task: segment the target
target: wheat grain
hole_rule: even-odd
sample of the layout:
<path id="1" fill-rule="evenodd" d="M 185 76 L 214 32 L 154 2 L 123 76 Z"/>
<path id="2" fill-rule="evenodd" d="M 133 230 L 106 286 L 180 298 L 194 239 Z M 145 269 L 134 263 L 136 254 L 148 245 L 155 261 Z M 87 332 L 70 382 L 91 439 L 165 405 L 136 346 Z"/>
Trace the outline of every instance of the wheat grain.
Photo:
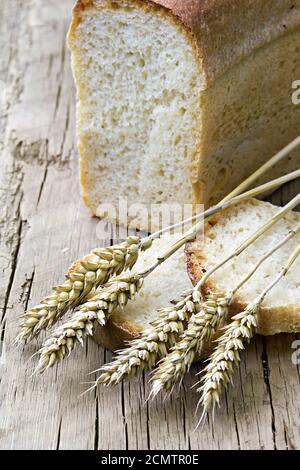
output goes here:
<path id="1" fill-rule="evenodd" d="M 84 337 L 93 335 L 93 332 L 96 325 L 104 326 L 109 318 L 117 307 L 123 308 L 129 300 L 134 300 L 135 295 L 141 288 L 143 284 L 143 279 L 136 274 L 130 275 L 122 275 L 112 280 L 105 286 L 89 301 L 82 305 L 79 311 L 75 312 L 68 321 L 56 329 L 51 338 L 46 341 L 40 351 L 40 358 L 35 372 L 42 372 L 65 358 L 74 349 L 75 345 L 79 343 L 83 344 Z"/>
<path id="2" fill-rule="evenodd" d="M 199 312 L 192 315 L 187 328 L 184 332 L 180 341 L 176 343 L 173 349 L 162 361 L 158 366 L 152 378 L 152 389 L 150 395 L 154 397 L 163 389 L 170 390 L 176 382 L 182 378 L 186 372 L 188 372 L 196 356 L 201 354 L 204 346 L 211 341 L 213 335 L 219 328 L 223 326 L 226 320 L 229 306 L 233 297 L 232 293 L 227 294 L 217 293 L 211 293 L 208 297 L 206 301 L 202 303 Z"/>
<path id="3" fill-rule="evenodd" d="M 81 260 L 74 263 L 69 270 L 64 284 L 54 287 L 53 292 L 50 296 L 44 298 L 39 305 L 32 308 L 21 316 L 22 320 L 20 326 L 21 330 L 17 338 L 17 342 L 27 341 L 35 337 L 43 330 L 51 326 L 68 310 L 77 306 L 88 293 L 93 289 L 108 282 L 111 277 L 119 275 L 124 271 L 130 269 L 135 265 L 140 251 L 144 251 L 152 245 L 152 240 L 149 238 L 142 238 L 130 236 L 121 244 L 106 248 L 98 248 Z"/>
<path id="4" fill-rule="evenodd" d="M 103 372 L 96 380 L 95 385 L 101 384 L 108 385 L 115 385 L 125 378 L 133 377 L 139 372 L 146 369 L 151 369 L 156 363 L 159 357 L 164 357 L 167 353 L 168 348 L 174 345 L 177 339 L 184 330 L 186 322 L 192 314 L 196 312 L 199 307 L 200 298 L 193 296 L 193 290 L 184 293 L 182 297 L 171 306 L 160 310 L 159 317 L 149 328 L 142 332 L 140 338 L 130 342 L 128 348 L 120 351 L 116 357 L 110 364 L 106 365 L 99 369 Z"/>

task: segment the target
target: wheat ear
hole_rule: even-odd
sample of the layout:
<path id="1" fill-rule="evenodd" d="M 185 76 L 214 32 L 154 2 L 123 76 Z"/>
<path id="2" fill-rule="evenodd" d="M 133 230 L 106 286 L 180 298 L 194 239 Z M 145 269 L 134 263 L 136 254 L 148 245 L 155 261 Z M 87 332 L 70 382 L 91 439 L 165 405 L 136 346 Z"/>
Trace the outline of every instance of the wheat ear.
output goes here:
<path id="1" fill-rule="evenodd" d="M 81 260 L 74 263 L 67 274 L 65 283 L 53 288 L 53 293 L 49 296 L 44 298 L 41 303 L 21 315 L 22 321 L 20 325 L 21 330 L 16 341 L 20 342 L 29 340 L 37 336 L 42 330 L 50 327 L 68 310 L 77 306 L 88 293 L 93 289 L 108 282 L 111 277 L 119 275 L 124 271 L 132 268 L 135 264 L 138 258 L 139 252 L 150 248 L 152 241 L 149 237 L 143 239 L 133 236 L 129 236 L 122 244 L 104 248 L 98 248 Z"/>
<path id="2" fill-rule="evenodd" d="M 196 356 L 201 354 L 205 345 L 211 340 L 213 334 L 224 325 L 227 317 L 229 307 L 237 291 L 248 281 L 261 265 L 268 258 L 294 236 L 300 229 L 300 223 L 295 230 L 291 230 L 287 236 L 271 249 L 258 261 L 254 267 L 234 289 L 225 294 L 211 294 L 206 302 L 203 303 L 198 313 L 192 316 L 188 324 L 187 328 L 184 332 L 180 341 L 176 343 L 173 349 L 162 361 L 153 375 L 152 382 L 151 396 L 155 396 L 163 389 L 169 390 L 178 381 L 183 378 L 184 374 L 189 370 Z M 231 259 L 238 255 L 258 238 L 262 236 L 265 232 L 281 218 L 285 215 L 298 200 L 293 201 L 286 206 L 278 211 L 268 222 L 261 227 L 223 260 L 218 265 L 207 272 L 195 287 L 195 291 L 200 291 L 212 273 L 213 273 Z"/>
<path id="3" fill-rule="evenodd" d="M 161 255 L 157 258 L 156 262 L 149 267 L 138 273 L 130 274 L 133 280 L 136 276 L 141 282 L 157 268 L 162 263 L 172 255 L 181 246 L 187 241 L 183 236 Z M 56 348 L 58 344 L 58 337 L 61 338 L 60 330 L 69 329 L 67 321 L 67 326 L 63 325 L 59 328 L 59 332 L 54 332 L 54 337 L 49 339 L 40 352 L 41 353 L 38 369 L 41 371 L 45 370 L 47 359 L 52 351 L 53 353 L 54 343 Z M 164 333 L 166 333 L 168 325 L 167 324 L 170 320 L 172 314 L 176 307 L 174 307 L 170 311 L 162 312 L 162 317 L 159 322 L 159 326 L 163 326 Z M 108 285 L 104 285 L 100 292 L 100 296 L 106 295 L 107 287 L 109 291 L 112 287 L 118 286 L 119 278 L 113 278 Z M 83 337 L 81 330 L 85 331 L 84 322 L 78 322 L 78 314 L 75 314 L 75 320 L 72 316 L 71 321 L 73 320 L 80 325 L 76 330 L 78 335 L 79 333 Z M 89 306 L 93 300 L 97 302 L 99 293 L 97 294 L 88 301 Z M 125 293 L 121 293 L 124 303 L 123 307 L 127 303 Z M 170 329 L 175 328 L 175 323 L 171 322 Z M 117 306 L 117 302 L 114 308 L 111 307 L 110 315 Z M 56 356 L 58 358 L 62 358 L 60 351 Z M 179 302 L 178 311 L 180 310 L 181 304 L 183 302 Z M 56 362 L 53 355 L 52 365 Z M 178 323 L 178 328 L 181 328 L 180 320 Z M 88 327 L 91 334 L 93 330 Z M 187 301 L 187 306 L 191 305 Z M 84 328 L 80 328 L 81 324 Z"/>
<path id="4" fill-rule="evenodd" d="M 203 343 L 207 340 L 224 319 L 226 315 L 229 302 L 228 298 L 219 297 L 218 302 L 213 307 L 207 306 L 203 315 L 201 288 L 201 281 L 186 298 L 178 303 L 175 311 L 174 307 L 160 310 L 160 315 L 157 321 L 153 323 L 152 327 L 141 334 L 141 338 L 129 344 L 129 348 L 121 351 L 113 362 L 98 369 L 103 371 L 96 381 L 96 384 L 114 385 L 126 377 L 134 375 L 140 370 L 152 368 L 158 358 L 167 354 L 167 349 L 166 344 L 170 348 L 174 337 L 173 332 L 180 333 L 180 331 L 173 330 L 172 317 L 174 314 L 176 319 L 179 311 L 184 315 L 188 312 L 193 315 L 194 322 L 191 328 L 194 335 L 196 329 Z M 233 257 L 239 254 L 271 227 L 300 201 L 300 194 L 288 204 L 277 212 L 264 226 L 260 228 L 252 235 L 236 250 L 228 257 L 220 263 L 220 267 Z M 156 262 L 139 275 L 145 277 L 155 270 L 157 266 L 173 254 L 182 244 L 182 237 L 162 255 L 158 257 Z M 153 393 L 156 394 L 161 387 L 156 380 Z M 169 382 L 165 380 L 170 377 L 169 373 L 164 375 L 164 384 Z M 169 335 L 163 336 L 164 333 L 171 333 L 171 341 L 169 341 Z M 215 318 L 215 312 L 220 312 L 219 316 Z M 205 331 L 201 332 L 204 324 L 205 326 Z M 182 370 L 186 367 L 181 363 Z M 190 344 L 190 337 L 187 343 Z M 191 344 L 196 345 L 197 341 Z M 189 357 L 193 356 L 192 352 Z M 152 338 L 156 338 L 155 342 Z M 204 337 L 201 337 L 202 332 Z M 163 348 L 163 355 L 161 348 Z M 159 334 L 163 340 L 161 340 Z"/>
<path id="5" fill-rule="evenodd" d="M 186 305 L 182 305 L 182 301 L 178 302 L 177 307 L 167 309 L 163 312 L 161 312 L 161 316 L 157 326 L 159 328 L 163 328 L 163 334 L 167 333 L 167 329 L 170 328 L 169 334 L 173 328 L 175 333 L 175 322 L 170 320 L 172 315 L 174 316 L 174 311 L 178 310 L 178 316 L 184 315 L 185 310 L 187 311 L 191 304 L 189 303 L 187 298 Z M 154 264 L 138 273 L 131 274 L 131 279 L 136 277 L 142 281 L 149 275 L 163 262 L 167 259 L 183 244 L 182 237 L 179 241 L 175 243 L 161 255 L 159 256 Z M 39 363 L 42 364 L 46 363 L 45 356 L 49 357 L 49 353 L 48 349 L 50 348 L 52 353 L 52 344 L 57 345 L 57 333 L 55 333 L 54 337 L 48 340 L 40 352 L 43 357 L 40 357 Z M 118 284 L 119 278 L 113 278 L 108 286 L 104 285 L 100 292 L 101 296 L 105 295 L 106 290 Z M 93 301 L 98 300 L 98 293 L 88 301 L 89 306 Z M 182 331 L 180 319 L 178 317 L 178 326 Z M 125 301 L 125 294 L 122 292 L 122 297 Z M 45 370 L 45 367 L 39 367 L 40 370 Z M 76 315 L 75 321 L 76 323 L 78 319 Z M 182 306 L 182 314 L 180 312 Z M 63 324 L 60 328 L 64 328 Z M 117 305 L 112 309 L 112 312 Z M 61 336 L 59 332 L 59 339 Z M 53 365 L 55 362 L 53 358 Z M 166 341 L 160 341 L 163 343 Z M 56 357 L 59 357 L 58 353 Z"/>
<path id="6" fill-rule="evenodd" d="M 124 308 L 129 300 L 133 300 L 143 285 L 143 278 L 135 274 L 127 275 L 124 274 L 112 280 L 100 290 L 92 299 L 81 306 L 80 310 L 74 313 L 68 321 L 56 329 L 51 338 L 46 341 L 40 351 L 40 358 L 35 372 L 42 372 L 65 358 L 74 349 L 75 345 L 79 343 L 83 345 L 83 339 L 87 336 L 92 336 L 96 325 L 104 326 L 109 318 L 117 307 Z"/>
<path id="7" fill-rule="evenodd" d="M 39 334 L 42 329 L 53 324 L 68 308 L 76 306 L 81 301 L 84 296 L 94 288 L 102 283 L 97 281 L 89 288 L 81 281 L 74 280 L 82 285 L 62 286 L 55 287 L 53 296 L 44 299 L 44 303 L 25 313 L 21 326 L 22 330 L 18 336 L 16 341 L 25 341 Z M 131 268 L 135 263 L 138 257 L 139 247 L 142 251 L 148 249 L 152 244 L 153 239 L 157 238 L 168 229 L 164 229 L 142 240 L 136 237 L 129 237 L 124 244 L 137 245 L 138 241 L 140 246 L 134 249 L 131 247 L 134 252 L 131 266 L 126 266 L 126 255 L 123 264 L 123 268 L 118 270 L 117 266 L 110 267 L 113 272 L 109 274 L 110 269 L 105 262 L 105 269 L 101 265 L 101 269 L 108 272 L 102 282 L 105 283 L 109 279 L 111 275 L 117 274 L 128 267 Z M 296 140 L 272 158 L 256 172 L 233 191 L 222 201 L 224 204 L 227 200 L 230 205 L 239 201 L 230 201 L 231 197 L 235 197 L 245 188 L 252 184 L 258 176 L 266 171 L 278 161 L 288 154 L 292 149 L 293 145 L 299 145 L 300 139 Z M 202 228 L 202 223 L 200 222 L 187 232 L 163 255 L 157 258 L 156 262 L 140 276 L 143 279 L 187 242 L 195 236 L 198 230 Z M 284 183 L 287 178 L 294 179 L 296 175 L 287 175 L 284 177 L 273 181 L 251 191 L 243 195 L 244 198 L 250 197 L 260 192 Z M 119 260 L 111 259 L 111 250 L 120 248 L 120 246 L 105 249 L 95 250 L 94 254 L 113 264 Z M 213 209 L 212 213 L 206 212 L 200 215 L 205 218 L 208 217 L 222 208 L 222 203 L 218 207 Z M 86 267 L 83 264 L 83 272 L 78 272 L 82 275 L 87 274 L 88 270 L 92 271 L 91 264 Z M 71 291 L 76 298 L 67 300 L 67 293 Z M 185 223 L 186 221 L 181 222 L 183 223 L 172 225 L 169 229 Z M 57 296 L 61 293 L 63 298 L 57 299 Z M 78 294 L 72 292 L 79 290 Z M 66 304 L 61 307 L 60 303 Z M 94 265 L 94 275 L 96 270 Z"/>
<path id="8" fill-rule="evenodd" d="M 225 328 L 225 332 L 219 340 L 216 348 L 210 358 L 209 363 L 204 370 L 205 374 L 202 380 L 203 384 L 198 390 L 202 395 L 199 402 L 204 408 L 204 416 L 210 408 L 214 408 L 219 402 L 222 391 L 222 389 L 227 387 L 233 376 L 233 366 L 238 364 L 240 360 L 240 353 L 244 348 L 246 343 L 250 341 L 256 331 L 257 325 L 257 317 L 262 303 L 267 295 L 278 283 L 286 274 L 300 254 L 300 246 L 299 244 L 290 257 L 286 265 L 270 284 L 266 287 L 258 298 L 252 303 L 248 305 L 244 311 L 234 316 L 231 323 Z"/>

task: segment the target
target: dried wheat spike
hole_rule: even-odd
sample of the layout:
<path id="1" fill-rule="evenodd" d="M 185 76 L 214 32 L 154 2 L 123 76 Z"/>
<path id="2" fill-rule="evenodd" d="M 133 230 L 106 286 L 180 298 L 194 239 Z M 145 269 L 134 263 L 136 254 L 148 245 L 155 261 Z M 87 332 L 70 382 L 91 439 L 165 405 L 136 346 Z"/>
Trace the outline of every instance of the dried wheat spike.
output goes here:
<path id="1" fill-rule="evenodd" d="M 203 384 L 197 391 L 203 393 L 199 403 L 203 405 L 205 413 L 219 403 L 220 396 L 224 387 L 225 389 L 232 380 L 234 371 L 233 366 L 238 364 L 240 360 L 240 353 L 244 348 L 244 344 L 250 341 L 254 334 L 257 327 L 257 315 L 261 304 L 257 302 L 248 305 L 244 311 L 234 316 L 231 323 L 225 328 L 225 332 L 218 341 L 218 345 L 211 356 L 208 364 L 205 369 L 205 374 L 202 380 Z"/>
<path id="2" fill-rule="evenodd" d="M 136 294 L 141 288 L 144 280 L 134 273 L 133 275 L 122 275 L 111 281 L 108 285 L 103 287 L 92 299 L 81 306 L 80 310 L 74 313 L 68 321 L 55 330 L 52 337 L 46 341 L 40 351 L 40 358 L 35 372 L 42 372 L 65 358 L 74 348 L 77 343 L 83 344 L 83 339 L 87 336 L 92 336 L 95 328 L 96 324 L 105 325 L 108 319 L 117 307 L 124 308 L 129 300 L 134 300 Z"/>
<path id="3" fill-rule="evenodd" d="M 30 340 L 38 335 L 42 330 L 50 327 L 67 311 L 77 306 L 91 290 L 108 282 L 112 276 L 118 276 L 124 271 L 130 269 L 135 265 L 140 251 L 144 251 L 152 246 L 152 240 L 149 238 L 140 239 L 139 237 L 129 236 L 122 244 L 104 248 L 98 248 L 81 260 L 79 260 L 72 265 L 66 277 L 65 283 L 53 288 L 53 293 L 49 296 L 44 298 L 41 303 L 21 315 L 22 321 L 20 325 L 21 330 L 16 341 L 19 342 Z"/>

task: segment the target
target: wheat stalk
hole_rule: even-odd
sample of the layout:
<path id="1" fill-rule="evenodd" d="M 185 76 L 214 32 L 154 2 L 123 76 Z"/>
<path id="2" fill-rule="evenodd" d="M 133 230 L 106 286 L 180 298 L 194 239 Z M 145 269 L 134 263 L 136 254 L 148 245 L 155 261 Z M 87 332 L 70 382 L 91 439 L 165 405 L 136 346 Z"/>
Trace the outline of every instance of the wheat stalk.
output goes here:
<path id="1" fill-rule="evenodd" d="M 112 280 L 99 291 L 92 299 L 81 306 L 80 310 L 74 313 L 68 321 L 56 329 L 51 338 L 46 341 L 39 352 L 40 358 L 35 372 L 44 372 L 47 368 L 51 367 L 59 361 L 63 360 L 74 349 L 75 345 L 79 343 L 83 345 L 83 339 L 87 336 L 92 336 L 96 325 L 105 326 L 109 318 L 117 307 L 124 308 L 129 300 L 133 300 L 143 285 L 143 279 L 136 274 L 128 275 L 122 275 Z"/>
<path id="2" fill-rule="evenodd" d="M 174 345 L 179 335 L 183 332 L 185 324 L 192 314 L 198 311 L 200 298 L 194 294 L 192 290 L 183 294 L 182 298 L 174 302 L 172 306 L 160 310 L 158 319 L 148 328 L 143 332 L 139 338 L 129 343 L 129 347 L 119 352 L 114 360 L 109 364 L 105 365 L 97 370 L 102 372 L 95 382 L 95 387 L 99 384 L 110 385 L 115 385 L 125 378 L 133 377 L 139 372 L 146 369 L 151 369 L 156 363 L 158 358 L 166 355 L 168 348 Z"/>
<path id="3" fill-rule="evenodd" d="M 94 288 L 108 281 L 112 275 L 117 275 L 124 270 L 132 267 L 138 259 L 139 250 L 147 250 L 151 245 L 154 238 L 159 236 L 167 229 L 164 229 L 146 238 L 130 237 L 121 245 L 104 249 L 96 249 L 92 254 L 98 260 L 87 257 L 73 266 L 68 275 L 67 282 L 63 285 L 56 287 L 52 296 L 45 298 L 39 306 L 35 307 L 23 315 L 23 321 L 21 325 L 21 331 L 18 336 L 17 341 L 30 339 L 39 334 L 41 330 L 51 325 L 68 309 L 76 306 L 88 292 Z M 156 262 L 148 269 L 136 275 L 142 280 L 151 273 L 163 262 L 188 241 L 194 237 L 202 225 L 198 223 L 165 252 L 162 256 L 158 257 Z M 72 318 L 72 330 L 73 340 L 77 341 L 85 335 L 92 334 L 93 330 L 92 325 L 93 321 L 100 321 L 94 315 L 82 315 L 79 319 L 79 314 Z M 42 352 L 42 357 L 38 367 L 43 370 L 50 364 L 55 364 L 53 347 L 60 343 L 63 351 L 66 349 L 62 335 L 65 331 L 63 327 L 55 333 L 55 337 L 48 341 Z M 230 201 L 230 197 L 240 193 L 239 186 L 222 201 L 232 205 L 238 201 Z M 161 331 L 165 333 L 173 325 L 169 316 Z M 201 215 L 207 217 L 222 209 L 222 202 L 219 208 L 215 207 L 212 212 L 207 211 Z M 247 179 L 240 187 L 245 187 L 253 182 L 253 176 Z M 259 187 L 240 197 L 247 198 L 254 192 L 259 193 Z M 268 185 L 277 184 L 282 178 L 260 187 L 266 190 Z M 61 359 L 65 356 L 58 347 L 56 356 Z M 170 313 L 165 308 L 161 317 Z M 160 318 L 159 325 L 154 326 L 162 327 L 163 322 Z M 275 162 L 276 156 L 268 162 Z M 179 328 L 175 328 L 173 332 L 179 332 Z M 51 350 L 51 354 L 49 355 L 48 346 Z M 44 357 L 49 357 L 48 363 Z M 169 334 L 170 339 L 175 335 Z M 71 343 L 69 339 L 69 352 Z M 195 293 L 191 295 L 194 299 Z"/>
<path id="4" fill-rule="evenodd" d="M 122 244 L 104 248 L 98 248 L 81 260 L 79 260 L 72 265 L 66 277 L 66 282 L 53 288 L 53 293 L 49 296 L 44 298 L 39 305 L 33 307 L 22 315 L 21 314 L 22 321 L 20 325 L 21 330 L 16 341 L 19 342 L 30 340 L 38 335 L 42 330 L 52 326 L 66 311 L 77 306 L 88 293 L 93 289 L 108 282 L 111 277 L 119 275 L 124 271 L 132 268 L 135 264 L 138 258 L 140 251 L 144 251 L 152 246 L 152 240 L 148 237 L 143 239 L 133 236 L 129 236 Z"/>
<path id="5" fill-rule="evenodd" d="M 161 236 L 164 232 L 180 225 L 184 225 L 187 221 L 182 222 L 159 231 L 149 237 L 142 239 L 138 237 L 128 237 L 126 241 L 118 246 L 107 248 L 96 249 L 89 255 L 73 264 L 66 276 L 66 282 L 53 288 L 53 293 L 43 299 L 40 304 L 21 315 L 22 321 L 20 325 L 21 330 L 16 340 L 17 343 L 29 340 L 35 337 L 44 329 L 51 326 L 68 310 L 77 306 L 86 295 L 94 288 L 107 282 L 111 276 L 120 274 L 126 269 L 131 269 L 137 260 L 139 251 L 148 249 L 151 245 L 154 238 Z M 211 210 L 191 218 L 190 221 L 196 220 L 200 217 L 205 218 L 227 206 L 236 203 L 240 200 L 237 196 L 257 180 L 257 178 L 274 166 L 300 144 L 300 135 L 270 159 L 222 200 L 220 204 Z M 296 171 L 270 182 L 243 195 L 242 198 L 253 197 L 259 193 L 278 186 L 299 176 Z M 202 227 L 202 222 L 198 222 L 191 230 L 187 231 L 181 239 L 170 249 L 169 256 L 189 240 L 193 239 Z M 151 268 L 153 270 L 167 258 L 157 260 L 156 264 Z"/>
<path id="6" fill-rule="evenodd" d="M 42 330 L 50 327 L 67 311 L 77 306 L 90 291 L 107 282 L 112 276 L 117 275 L 127 269 L 131 269 L 137 261 L 140 251 L 144 251 L 151 247 L 154 239 L 159 237 L 164 233 L 178 226 L 197 219 L 208 218 L 217 212 L 250 197 L 252 197 L 300 176 L 300 170 L 296 171 L 258 187 L 241 195 L 237 196 L 242 190 L 254 182 L 258 174 L 262 174 L 290 151 L 292 147 L 287 146 L 256 172 L 227 196 L 220 204 L 200 214 L 154 233 L 148 237 L 142 238 L 130 236 L 122 244 L 106 248 L 98 248 L 81 260 L 74 262 L 66 276 L 66 282 L 53 288 L 53 293 L 43 299 L 40 304 L 32 308 L 19 317 L 22 319 L 20 326 L 21 330 L 16 339 L 16 343 L 25 342 L 39 335 Z M 157 258 L 156 262 L 148 269 L 148 275 L 187 242 L 193 240 L 197 233 L 202 227 L 202 221 L 197 223 L 178 240 L 170 248 L 163 256 Z M 297 139 L 291 145 L 298 145 Z"/>
<path id="7" fill-rule="evenodd" d="M 116 359 L 110 364 L 99 369 L 103 372 L 96 381 L 96 385 L 101 383 L 107 385 L 113 385 L 121 381 L 123 377 L 135 375 L 140 370 L 153 367 L 157 358 L 162 357 L 167 354 L 167 346 L 172 347 L 173 332 L 179 333 L 180 329 L 172 331 L 172 322 L 171 317 L 174 313 L 174 307 L 172 308 L 162 309 L 158 320 L 153 324 L 151 329 L 146 331 L 141 334 L 141 338 L 130 343 L 128 349 L 120 352 Z M 144 278 L 151 274 L 159 265 L 165 261 L 182 246 L 188 241 L 196 235 L 198 223 L 192 229 L 185 234 L 170 247 L 164 254 L 160 255 L 154 263 L 138 275 Z M 239 253 L 253 242 L 256 238 L 260 236 L 289 211 L 293 207 L 300 201 L 300 194 L 282 209 L 262 228 L 249 238 L 249 243 L 244 242 L 243 247 Z M 219 304 L 216 311 L 223 311 L 221 318 L 225 317 L 227 310 L 226 302 L 230 301 L 226 298 L 219 298 Z M 197 295 L 201 300 L 200 287 L 199 283 L 191 294 L 193 302 Z M 200 306 L 200 299 L 194 305 L 194 307 L 185 309 L 191 313 L 198 313 Z M 213 316 L 211 315 L 212 328 L 207 324 L 207 331 L 214 331 L 216 327 Z M 170 337 L 162 335 L 167 332 L 172 333 Z M 182 301 L 180 301 L 176 308 L 180 310 Z M 202 321 L 196 317 L 199 326 Z M 160 334 L 163 339 L 163 341 L 156 335 Z M 188 297 L 186 305 L 190 305 Z M 153 337 L 158 338 L 153 342 Z M 232 256 L 237 256 L 235 252 Z M 204 344 L 205 338 L 202 339 Z M 207 215 L 206 211 L 203 215 Z"/>
<path id="8" fill-rule="evenodd" d="M 278 283 L 286 274 L 300 254 L 300 246 L 299 244 L 290 257 L 286 265 L 269 285 L 264 289 L 259 297 L 252 303 L 248 305 L 244 311 L 233 317 L 232 322 L 225 328 L 225 332 L 219 340 L 216 348 L 210 358 L 209 363 L 205 369 L 205 374 L 202 380 L 203 384 L 198 390 L 202 395 L 199 402 L 204 408 L 203 417 L 210 408 L 214 408 L 219 402 L 222 390 L 232 381 L 233 373 L 233 366 L 238 364 L 240 360 L 240 353 L 244 348 L 246 343 L 250 341 L 256 331 L 257 325 L 257 317 L 261 306 L 266 296 Z"/>
<path id="9" fill-rule="evenodd" d="M 164 332 L 172 333 L 172 340 L 174 332 L 170 326 L 171 322 L 169 315 L 174 313 L 174 308 L 161 309 L 158 323 L 153 324 L 152 329 L 146 331 L 141 334 L 141 338 L 130 344 L 128 349 L 121 351 L 113 362 L 99 369 L 102 372 L 95 384 L 114 385 L 126 377 L 134 375 L 140 370 L 152 368 L 158 358 L 167 355 L 167 346 L 171 346 L 168 335 L 163 336 Z M 192 343 L 193 334 L 198 334 L 203 344 L 212 332 L 216 330 L 216 312 L 222 312 L 220 323 L 224 319 L 227 312 L 229 298 L 219 298 L 220 305 L 214 305 L 209 312 L 209 318 L 205 315 L 210 306 L 205 308 L 203 315 L 201 288 L 204 280 L 200 281 L 184 301 L 180 301 L 177 311 L 184 310 L 191 312 L 196 320 L 188 330 L 188 337 L 184 336 L 184 342 L 180 344 L 180 357 L 174 352 L 170 362 L 176 357 L 180 365 L 177 369 L 174 380 L 179 377 L 180 373 L 187 368 L 182 359 L 189 352 L 189 359 L 194 355 L 198 342 L 198 338 Z M 265 224 L 261 227 L 228 256 L 215 267 L 208 272 L 210 274 L 234 257 L 238 255 L 269 229 L 290 210 L 300 202 L 300 195 L 298 195 L 292 201 L 282 208 Z M 168 387 L 171 382 L 169 370 L 169 362 L 165 362 L 159 370 L 154 383 L 152 394 L 155 395 L 164 386 Z M 160 263 L 164 261 L 176 251 L 182 239 L 180 239 L 158 258 L 156 262 L 139 275 L 147 277 Z M 207 272 L 202 278 L 207 279 Z M 157 333 L 161 334 L 163 341 L 159 337 Z M 188 345 L 188 350 L 182 351 Z M 230 299 L 234 294 L 230 293 Z M 189 345 L 194 344 L 192 349 Z M 161 349 L 163 347 L 163 355 Z"/>

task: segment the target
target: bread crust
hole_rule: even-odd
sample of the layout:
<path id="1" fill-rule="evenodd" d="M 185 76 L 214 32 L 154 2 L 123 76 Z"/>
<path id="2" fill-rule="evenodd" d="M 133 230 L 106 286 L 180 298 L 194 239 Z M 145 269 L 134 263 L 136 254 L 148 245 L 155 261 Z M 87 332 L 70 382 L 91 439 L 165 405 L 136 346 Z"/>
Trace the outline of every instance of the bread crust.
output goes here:
<path id="1" fill-rule="evenodd" d="M 139 337 L 140 331 L 141 333 L 141 328 L 134 324 L 129 322 L 121 317 L 117 318 L 118 319 L 111 318 L 105 327 L 97 326 L 93 339 L 99 345 L 112 351 L 116 351 L 125 348 L 127 343 Z"/>
<path id="2" fill-rule="evenodd" d="M 258 334 L 265 336 L 273 335 L 281 333 L 295 333 L 300 332 L 300 306 L 298 305 L 292 304 L 283 306 L 270 308 L 262 307 L 259 312 L 258 317 Z M 194 252 L 193 244 L 189 244 L 186 249 L 186 262 L 187 270 L 193 285 L 196 285 L 203 275 L 203 265 L 201 262 L 201 254 Z M 237 295 L 234 300 L 230 308 L 229 314 L 229 318 L 245 309 L 247 305 L 246 301 Z M 218 286 L 213 284 L 212 282 L 207 282 L 204 291 L 207 294 L 218 291 Z"/>
<path id="3" fill-rule="evenodd" d="M 208 85 L 252 52 L 298 26 L 300 22 L 300 1 L 263 0 L 153 0 L 170 9 L 194 34 L 197 39 L 203 58 L 203 67 Z"/>

